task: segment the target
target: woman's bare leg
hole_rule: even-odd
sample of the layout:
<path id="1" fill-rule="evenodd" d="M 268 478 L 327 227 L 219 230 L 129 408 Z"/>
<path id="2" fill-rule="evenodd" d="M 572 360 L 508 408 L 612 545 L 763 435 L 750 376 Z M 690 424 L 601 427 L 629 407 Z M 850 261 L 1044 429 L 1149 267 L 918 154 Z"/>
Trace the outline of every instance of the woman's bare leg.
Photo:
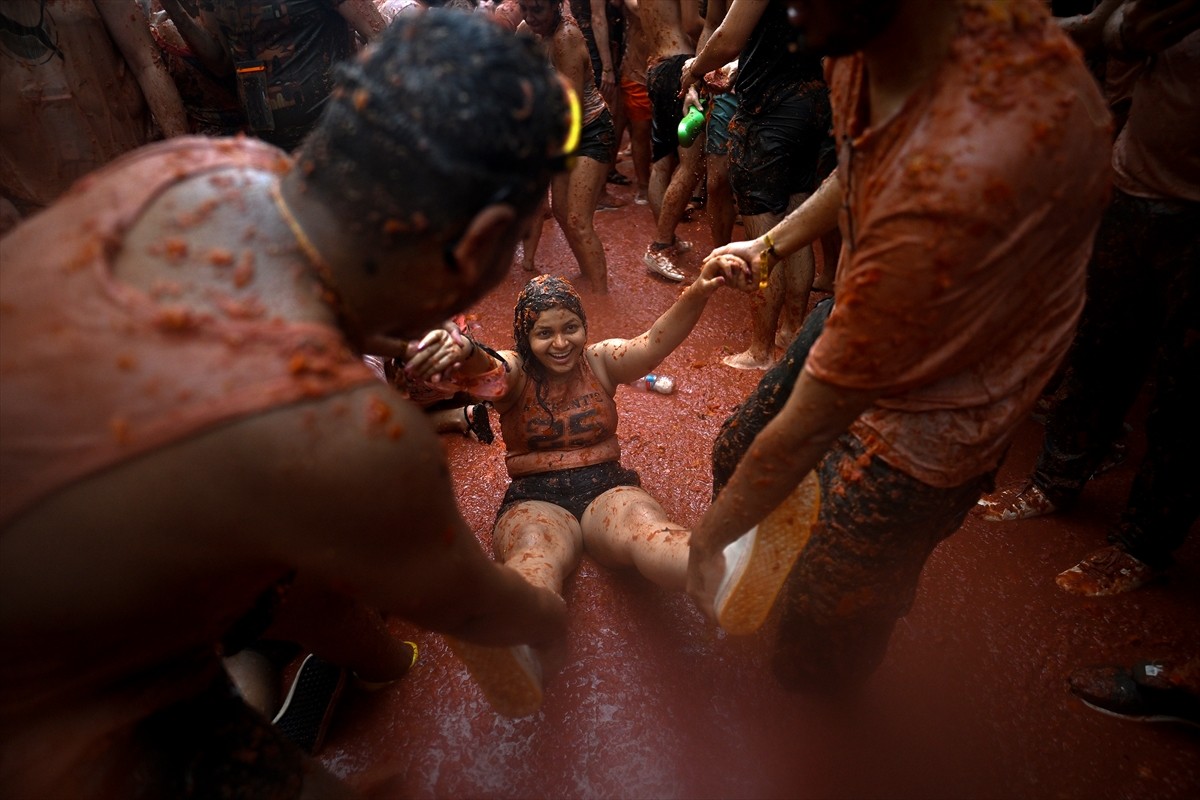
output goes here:
<path id="1" fill-rule="evenodd" d="M 542 501 L 526 501 L 514 505 L 497 521 L 493 536 L 494 548 L 497 559 L 518 572 L 533 585 L 549 589 L 561 596 L 563 581 L 577 568 L 583 549 L 583 538 L 579 523 L 571 513 L 559 506 Z"/>
<path id="2" fill-rule="evenodd" d="M 561 177 L 555 179 L 552 186 L 553 197 L 552 206 L 556 218 L 579 265 L 586 288 L 597 293 L 607 293 L 607 263 L 602 243 L 594 228 L 594 217 L 599 196 L 603 190 L 608 172 L 608 164 L 586 157 L 580 157 L 565 180 Z"/>
<path id="3" fill-rule="evenodd" d="M 633 566 L 646 578 L 667 589 L 683 590 L 686 585 L 690 530 L 669 520 L 661 505 L 643 489 L 629 485 L 609 490 L 593 501 L 581 518 L 585 550 L 603 565 L 619 567 Z"/>

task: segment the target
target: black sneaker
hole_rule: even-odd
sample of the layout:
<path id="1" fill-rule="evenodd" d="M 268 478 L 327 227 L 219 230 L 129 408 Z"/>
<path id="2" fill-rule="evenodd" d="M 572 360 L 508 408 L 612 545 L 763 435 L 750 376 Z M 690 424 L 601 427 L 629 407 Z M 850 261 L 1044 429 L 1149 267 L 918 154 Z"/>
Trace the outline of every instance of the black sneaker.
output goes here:
<path id="1" fill-rule="evenodd" d="M 310 654 L 305 657 L 295 675 L 282 706 L 272 722 L 281 733 L 309 753 L 314 753 L 321 747 L 333 716 L 333 712 L 346 680 L 346 670 Z"/>
<path id="2" fill-rule="evenodd" d="M 1163 663 L 1145 662 L 1136 665 L 1131 669 L 1123 667 L 1095 667 L 1078 670 L 1069 677 L 1070 690 L 1082 701 L 1091 708 L 1114 717 L 1143 722 L 1175 722 L 1200 727 L 1200 696 L 1177 683 L 1173 678 L 1171 666 Z"/>

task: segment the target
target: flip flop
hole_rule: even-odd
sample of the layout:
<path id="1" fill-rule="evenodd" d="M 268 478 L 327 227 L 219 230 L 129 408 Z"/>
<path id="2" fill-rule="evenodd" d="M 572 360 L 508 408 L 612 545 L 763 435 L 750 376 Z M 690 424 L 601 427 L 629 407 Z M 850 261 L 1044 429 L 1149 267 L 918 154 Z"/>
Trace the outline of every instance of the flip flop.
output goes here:
<path id="1" fill-rule="evenodd" d="M 728 634 L 747 635 L 758 630 L 765 621 L 794 563 L 807 544 L 820 510 L 820 487 L 816 472 L 810 472 L 781 504 L 758 525 L 725 548 L 726 573 L 718 588 L 715 601 L 718 623 Z"/>
<path id="2" fill-rule="evenodd" d="M 491 444 L 494 440 L 494 433 L 491 424 L 487 404 L 481 403 L 462 407 L 467 430 L 463 435 L 469 438 L 473 435 L 475 439 L 486 445 Z"/>

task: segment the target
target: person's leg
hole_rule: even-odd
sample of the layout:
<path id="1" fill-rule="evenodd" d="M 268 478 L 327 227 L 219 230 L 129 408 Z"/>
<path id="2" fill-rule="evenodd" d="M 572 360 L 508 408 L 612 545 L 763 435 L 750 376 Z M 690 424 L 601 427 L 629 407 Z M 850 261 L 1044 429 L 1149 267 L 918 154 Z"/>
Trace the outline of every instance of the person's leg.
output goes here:
<path id="1" fill-rule="evenodd" d="M 580 267 L 584 287 L 594 292 L 607 293 L 607 264 L 603 245 L 594 228 L 594 219 L 596 204 L 604 185 L 608 167 L 606 163 L 586 157 L 579 157 L 569 176 L 565 219 L 559 219 L 569 245 Z"/>
<path id="2" fill-rule="evenodd" d="M 661 208 L 657 221 L 654 244 L 658 245 L 669 246 L 675 243 L 675 230 L 682 218 L 688 203 L 699 180 L 703 161 L 703 151 L 702 142 L 697 141 L 691 147 L 679 148 L 679 165 L 672 175 L 663 197 Z"/>
<path id="3" fill-rule="evenodd" d="M 548 194 L 543 200 L 537 212 L 533 215 L 529 230 L 522 241 L 522 254 L 521 265 L 523 270 L 529 272 L 536 272 L 535 256 L 539 246 L 547 213 L 549 211 L 550 195 Z"/>
<path id="4" fill-rule="evenodd" d="M 649 203 L 649 190 L 651 171 L 651 123 L 652 113 L 649 98 L 645 84 L 627 80 L 622 82 L 622 97 L 629 129 L 630 149 L 635 180 L 637 187 L 634 202 L 640 206 Z M 658 206 L 661 207 L 661 194 Z"/>
<path id="5" fill-rule="evenodd" d="M 712 497 L 716 497 L 732 475 L 745 452 L 758 434 L 774 417 L 785 403 L 802 369 L 808 353 L 823 329 L 824 324 L 833 308 L 833 299 L 827 299 L 817 304 L 805 320 L 800 332 L 793 341 L 780 361 L 767 371 L 754 390 L 724 422 L 714 441 L 712 453 L 713 487 Z"/>
<path id="6" fill-rule="evenodd" d="M 561 596 L 564 579 L 577 568 L 583 549 L 583 535 L 578 520 L 567 510 L 551 503 L 540 501 L 522 501 L 512 505 L 501 514 L 494 529 L 493 540 L 496 559 L 515 570 L 534 586 L 550 589 Z"/>
<path id="7" fill-rule="evenodd" d="M 775 676 L 785 688 L 798 691 L 838 694 L 859 688 L 883 659 L 895 622 L 908 611 L 915 596 L 917 581 L 928 557 L 937 544 L 956 530 L 992 478 L 984 475 L 953 489 L 932 488 L 867 454 L 860 440 L 847 433 L 834 446 L 819 466 L 822 494 L 819 522 L 787 580 L 773 661 Z"/>
<path id="8" fill-rule="evenodd" d="M 1163 316 L 1162 292 L 1153 273 L 1147 274 L 1145 266 L 1153 261 L 1159 233 L 1146 203 L 1116 190 L 1112 202 L 1102 218 L 1088 270 L 1087 300 L 1054 407 L 1047 416 L 1045 441 L 1032 481 L 1057 509 L 1072 506 L 1095 469 L 1120 435 L 1123 422 L 1146 378 Z M 1150 290 L 1136 302 L 1128 302 L 1130 285 L 1144 285 Z"/>
<path id="9" fill-rule="evenodd" d="M 648 198 L 651 210 L 655 217 L 656 223 L 660 214 L 665 193 L 678 164 L 678 157 L 674 155 L 668 155 L 651 161 L 648 190 L 649 194 Z"/>
<path id="10" fill-rule="evenodd" d="M 595 499 L 584 512 L 581 523 L 584 545 L 588 553 L 602 564 L 612 567 L 634 567 L 647 579 L 667 589 L 682 590 L 686 587 L 689 532 L 686 528 L 669 520 L 661 505 L 643 489 L 633 486 L 619 486 L 604 493 Z"/>
<path id="11" fill-rule="evenodd" d="M 722 364 L 738 369 L 767 369 L 774 361 L 775 334 L 789 285 L 795 286 L 800 280 L 795 274 L 802 264 L 797 253 L 773 266 L 766 289 L 753 296 L 751 317 L 752 323 L 750 344 L 745 351 L 722 358 Z M 782 214 L 766 213 L 742 216 L 748 239 L 757 238 L 769 230 L 783 218 Z"/>
<path id="12" fill-rule="evenodd" d="M 1135 477 L 1123 519 L 1112 540 L 1138 559 L 1156 568 L 1165 568 L 1200 514 L 1200 482 L 1195 479 L 1195 458 L 1200 449 L 1200 335 L 1200 244 L 1194 233 L 1200 222 L 1200 213 L 1194 208 L 1190 216 L 1180 215 L 1171 227 L 1180 245 L 1165 267 L 1167 319 L 1158 355 L 1154 397 L 1147 421 L 1147 451 Z"/>

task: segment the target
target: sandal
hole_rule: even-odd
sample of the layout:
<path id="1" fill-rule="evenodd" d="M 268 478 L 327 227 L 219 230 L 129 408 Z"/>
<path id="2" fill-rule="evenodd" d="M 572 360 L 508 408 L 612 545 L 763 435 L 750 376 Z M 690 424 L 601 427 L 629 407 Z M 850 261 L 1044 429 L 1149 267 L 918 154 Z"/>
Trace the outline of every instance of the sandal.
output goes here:
<path id="1" fill-rule="evenodd" d="M 486 445 L 491 444 L 494 440 L 494 433 L 491 426 L 488 408 L 486 402 L 462 407 L 466 429 L 463 435 L 468 438 L 473 438 Z"/>
<path id="2" fill-rule="evenodd" d="M 610 172 L 605 182 L 612 184 L 624 186 L 631 183 L 630 179 L 615 169 Z"/>

